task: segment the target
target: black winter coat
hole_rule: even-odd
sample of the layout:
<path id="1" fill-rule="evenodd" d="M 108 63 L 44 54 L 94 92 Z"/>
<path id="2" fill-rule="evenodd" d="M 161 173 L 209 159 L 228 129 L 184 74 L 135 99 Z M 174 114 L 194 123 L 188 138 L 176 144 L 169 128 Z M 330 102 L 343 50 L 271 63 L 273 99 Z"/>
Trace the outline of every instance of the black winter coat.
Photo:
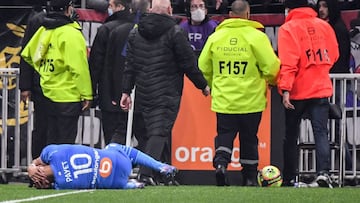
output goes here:
<path id="1" fill-rule="evenodd" d="M 151 13 L 141 17 L 138 27 L 130 32 L 127 50 L 127 55 L 123 81 L 123 92 L 130 93 L 134 86 L 136 86 L 135 103 L 135 110 L 143 114 L 147 136 L 157 135 L 158 136 L 165 136 L 170 135 L 175 120 L 178 112 L 183 88 L 184 72 L 187 76 L 198 89 L 204 89 L 207 85 L 206 81 L 201 72 L 196 65 L 196 59 L 192 49 L 185 33 L 170 16 Z"/>
<path id="2" fill-rule="evenodd" d="M 329 23 L 331 25 L 335 32 L 339 48 L 339 53 L 340 55 L 338 60 L 337 61 L 330 70 L 330 73 L 349 73 L 350 49 L 350 36 L 345 24 L 341 17 L 341 13 L 338 1 L 336 0 L 325 0 L 328 7 Z M 320 1 L 317 1 L 317 9 L 319 12 L 319 7 Z"/>
<path id="3" fill-rule="evenodd" d="M 331 70 L 330 68 L 330 73 L 349 73 L 350 66 L 349 61 L 350 63 L 350 36 L 345 24 L 341 18 L 338 18 L 334 24 L 331 24 L 335 32 L 338 43 L 340 56 L 336 63 L 333 66 Z"/>
<path id="4" fill-rule="evenodd" d="M 113 60 L 120 56 L 114 54 L 113 51 L 115 50 L 122 49 L 127 39 L 129 31 L 128 27 L 132 27 L 134 20 L 134 16 L 130 14 L 129 10 L 122 10 L 124 11 L 119 11 L 108 17 L 103 25 L 99 27 L 91 49 L 89 60 L 90 73 L 91 75 L 93 89 L 95 98 L 98 97 L 99 101 L 99 106 L 101 110 L 109 111 L 114 112 L 121 111 L 121 108 L 112 104 L 114 92 L 112 81 L 114 73 L 112 67 L 114 64 Z M 121 33 L 116 42 L 111 39 L 110 41 L 110 36 L 112 32 L 119 27 L 124 27 L 117 31 Z"/>
<path id="5" fill-rule="evenodd" d="M 122 94 L 122 78 L 125 64 L 126 50 L 126 45 L 128 40 L 128 36 L 131 30 L 134 28 L 135 24 L 134 22 L 124 22 L 124 23 L 116 27 L 111 33 L 109 37 L 109 42 L 112 43 L 108 45 L 107 53 L 105 63 L 105 69 L 109 74 L 109 79 L 111 79 L 111 87 L 103 91 L 108 91 L 111 96 L 111 99 L 117 103 L 116 108 L 120 110 L 119 102 L 121 98 Z M 132 15 L 134 19 L 135 21 L 135 15 Z"/>

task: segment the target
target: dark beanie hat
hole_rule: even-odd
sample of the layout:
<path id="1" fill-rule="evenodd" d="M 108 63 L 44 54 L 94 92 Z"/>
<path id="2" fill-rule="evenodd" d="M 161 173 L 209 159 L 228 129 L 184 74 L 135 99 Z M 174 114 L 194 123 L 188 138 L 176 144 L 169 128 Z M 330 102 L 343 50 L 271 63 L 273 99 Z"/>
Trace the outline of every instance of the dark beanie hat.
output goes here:
<path id="1" fill-rule="evenodd" d="M 71 0 L 50 0 L 50 5 L 52 9 L 52 10 L 57 11 L 62 11 L 68 6 L 74 2 Z"/>
<path id="2" fill-rule="evenodd" d="M 285 8 L 294 9 L 294 8 L 303 7 L 307 7 L 308 5 L 308 1 L 306 0 L 285 0 L 284 4 Z"/>
<path id="3" fill-rule="evenodd" d="M 133 1 L 131 0 L 120 0 L 122 5 L 126 7 L 130 6 L 131 2 Z"/>

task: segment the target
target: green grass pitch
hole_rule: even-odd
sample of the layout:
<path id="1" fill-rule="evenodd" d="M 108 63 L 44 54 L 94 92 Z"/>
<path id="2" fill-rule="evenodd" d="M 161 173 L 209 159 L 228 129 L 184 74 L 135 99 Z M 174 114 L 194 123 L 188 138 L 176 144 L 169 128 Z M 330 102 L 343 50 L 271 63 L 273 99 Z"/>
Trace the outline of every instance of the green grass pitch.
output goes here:
<path id="1" fill-rule="evenodd" d="M 55 202 L 68 203 L 93 203 L 123 202 L 130 203 L 137 202 L 141 203 L 164 202 L 168 203 L 173 202 L 195 203 L 202 202 L 224 202 L 228 203 L 235 202 L 265 202 L 281 202 L 292 203 L 299 202 L 303 203 L 312 202 L 320 203 L 325 202 L 344 202 L 348 203 L 355 202 L 360 202 L 360 188 L 351 187 L 328 189 L 330 188 L 277 188 L 245 187 L 233 186 L 227 187 L 205 186 L 149 186 L 143 189 L 133 190 L 90 190 L 85 191 L 71 190 L 38 190 L 33 188 L 29 188 L 26 184 L 9 184 L 5 185 L 0 185 L 0 203 L 5 202 L 11 203 L 20 202 L 42 202 L 51 203 Z"/>

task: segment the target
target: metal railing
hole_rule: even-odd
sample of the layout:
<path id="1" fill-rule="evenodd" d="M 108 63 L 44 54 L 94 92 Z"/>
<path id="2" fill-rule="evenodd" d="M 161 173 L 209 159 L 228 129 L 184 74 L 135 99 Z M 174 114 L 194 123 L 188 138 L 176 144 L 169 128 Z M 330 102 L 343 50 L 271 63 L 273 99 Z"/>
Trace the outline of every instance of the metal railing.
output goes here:
<path id="1" fill-rule="evenodd" d="M 357 105 L 360 98 L 360 92 L 359 88 L 360 74 L 333 74 L 332 77 L 333 81 L 340 81 L 340 106 L 342 110 L 341 128 L 340 135 L 340 154 L 339 183 L 341 186 L 344 182 L 344 178 L 358 178 L 359 174 L 360 174 L 357 168 L 357 155 L 356 153 L 358 149 L 356 142 L 353 142 L 351 146 L 348 145 L 350 140 L 354 140 L 360 136 L 356 127 L 360 125 L 358 115 L 359 106 Z M 347 171 L 345 167 L 346 163 L 346 144 L 350 147 L 352 151 L 352 169 Z M 353 127 L 352 134 L 348 129 L 351 125 L 351 123 Z"/>
<path id="2" fill-rule="evenodd" d="M 1 135 L 1 163 L 0 174 L 4 180 L 5 173 L 12 173 L 21 172 L 20 163 L 20 104 L 19 77 L 19 68 L 0 68 L 0 76 L 2 87 L 2 108 L 1 121 L 2 119 L 1 128 L 2 126 Z M 9 157 L 8 153 L 8 136 L 9 130 L 8 132 L 9 108 L 9 94 L 9 90 L 10 90 L 8 86 L 10 79 L 15 79 L 15 91 L 14 95 L 15 95 L 13 104 L 14 110 L 14 115 L 13 119 L 15 120 L 14 129 L 14 161 L 13 166 L 8 166 L 8 161 Z"/>
<path id="3" fill-rule="evenodd" d="M 329 138 L 331 145 L 331 165 L 330 172 L 341 188 L 344 184 L 344 179 L 355 179 L 360 177 L 360 166 L 357 166 L 357 152 L 360 151 L 360 120 L 359 115 L 360 105 L 360 74 L 329 74 L 333 83 L 333 96 L 331 97 L 330 102 L 338 104 L 342 110 L 342 118 L 337 121 L 334 119 L 329 119 Z M 306 142 L 314 144 L 314 140 L 310 123 L 303 120 L 301 125 L 299 143 L 300 148 L 299 165 L 299 172 L 300 176 L 307 174 L 316 174 L 316 165 L 315 146 L 305 147 L 302 144 Z M 346 154 L 350 155 L 352 165 L 351 169 L 345 167 L 347 163 Z M 337 134 L 337 129 L 336 125 L 340 126 Z"/>
<path id="4" fill-rule="evenodd" d="M 338 91 L 334 87 L 334 94 L 330 102 L 335 102 L 338 97 L 338 103 L 342 110 L 342 119 L 339 120 L 340 126 L 340 130 L 339 147 L 331 153 L 331 169 L 332 175 L 338 182 L 341 187 L 346 179 L 359 178 L 360 174 L 360 166 L 357 166 L 357 152 L 360 151 L 360 112 L 359 114 L 360 106 L 356 105 L 360 103 L 360 74 L 332 74 L 331 76 L 333 83 L 338 85 Z M 21 166 L 20 159 L 20 101 L 19 78 L 19 69 L 13 68 L 0 68 L 0 77 L 2 84 L 2 113 L 1 148 L 1 162 L 0 175 L 4 176 L 7 173 L 12 173 L 16 176 L 23 173 L 23 169 L 27 166 Z M 84 132 L 88 136 L 89 144 L 91 147 L 98 143 L 102 146 L 104 145 L 102 133 L 95 135 L 94 127 L 95 123 L 94 119 L 98 119 L 95 114 L 95 109 L 91 109 L 90 114 L 85 116 L 89 116 L 89 121 L 83 120 L 82 122 L 89 122 L 89 127 L 84 127 L 78 129 L 82 132 L 89 128 L 89 133 Z M 14 109 L 14 118 L 15 122 L 14 127 L 14 149 L 13 158 L 14 162 L 10 167 L 8 163 L 9 156 L 8 152 L 9 126 L 7 122 L 9 118 L 9 106 L 11 102 Z M 27 164 L 32 160 L 31 153 L 31 138 L 33 126 L 33 109 L 30 101 L 28 108 L 27 149 Z M 315 156 L 311 153 L 303 151 L 306 156 L 301 162 L 309 162 L 308 165 L 302 165 L 298 172 L 308 172 L 312 173 L 315 172 Z M 345 160 L 346 145 L 348 145 L 351 151 L 351 156 L 352 166 L 351 170 L 345 169 L 346 159 Z M 329 124 L 330 130 L 329 136 L 331 141 L 336 141 L 335 136 L 335 120 L 330 120 Z M 9 101 L 9 90 L 8 83 L 15 80 L 12 84 L 16 87 L 10 90 L 16 93 L 14 100 Z M 79 140 L 80 143 L 84 143 L 84 140 Z M 81 126 L 86 126 L 80 122 Z M 353 97 L 348 96 L 351 93 Z"/>

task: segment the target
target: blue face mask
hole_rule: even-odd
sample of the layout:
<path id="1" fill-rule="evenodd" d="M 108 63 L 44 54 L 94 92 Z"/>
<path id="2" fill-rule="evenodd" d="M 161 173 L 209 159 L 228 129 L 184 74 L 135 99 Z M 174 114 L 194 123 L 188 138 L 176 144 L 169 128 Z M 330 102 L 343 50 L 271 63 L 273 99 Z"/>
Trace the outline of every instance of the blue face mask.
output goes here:
<path id="1" fill-rule="evenodd" d="M 110 17 L 113 13 L 113 10 L 110 8 L 108 8 L 108 14 Z"/>

